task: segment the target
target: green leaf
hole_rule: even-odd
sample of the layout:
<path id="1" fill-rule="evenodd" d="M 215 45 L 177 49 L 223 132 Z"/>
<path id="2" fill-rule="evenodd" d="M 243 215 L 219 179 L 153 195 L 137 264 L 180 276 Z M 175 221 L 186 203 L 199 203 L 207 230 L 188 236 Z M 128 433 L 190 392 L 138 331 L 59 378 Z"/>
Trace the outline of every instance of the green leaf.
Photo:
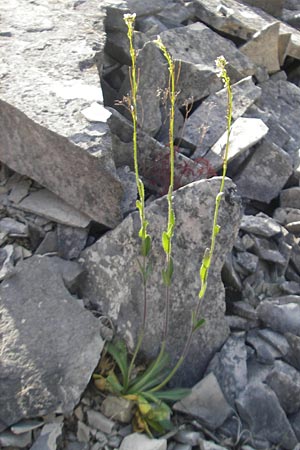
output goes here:
<path id="1" fill-rule="evenodd" d="M 169 254 L 170 244 L 170 239 L 167 233 L 167 232 L 164 231 L 162 234 L 162 245 L 164 250 L 166 254 Z"/>
<path id="2" fill-rule="evenodd" d="M 142 208 L 142 204 L 140 200 L 136 200 L 136 207 L 140 212 Z"/>
<path id="3" fill-rule="evenodd" d="M 217 224 L 214 228 L 214 232 L 215 236 L 220 232 L 220 226 L 218 225 Z"/>
<path id="4" fill-rule="evenodd" d="M 145 372 L 136 378 L 131 384 L 127 394 L 132 394 L 137 393 L 150 388 L 149 385 L 153 386 L 158 384 L 162 377 L 165 375 L 165 371 L 168 369 L 169 363 L 169 358 L 168 354 L 164 353 L 160 353 L 156 359 L 152 362 Z"/>
<path id="5" fill-rule="evenodd" d="M 162 273 L 163 281 L 166 286 L 170 286 L 171 284 L 174 267 L 173 266 L 173 259 L 170 257 L 167 268 L 164 270 L 162 270 Z"/>
<path id="6" fill-rule="evenodd" d="M 142 242 L 141 250 L 142 256 L 147 257 L 151 249 L 151 238 L 148 234 L 145 239 Z"/>
<path id="7" fill-rule="evenodd" d="M 175 215 L 173 209 L 171 209 L 170 214 L 170 224 L 172 227 L 173 229 L 175 225 Z"/>
<path id="8" fill-rule="evenodd" d="M 114 373 L 112 373 L 106 377 L 106 382 L 111 386 L 113 393 L 117 394 L 121 394 L 122 390 L 123 392 L 123 387 L 120 383 L 117 377 Z"/>
<path id="9" fill-rule="evenodd" d="M 114 342 L 109 342 L 107 345 L 107 349 L 108 353 L 112 356 L 119 368 L 122 375 L 123 383 L 124 384 L 126 384 L 128 375 L 128 364 L 127 349 L 125 343 L 119 340 L 118 340 Z"/>
<path id="10" fill-rule="evenodd" d="M 175 388 L 170 390 L 162 391 L 158 391 L 152 394 L 158 399 L 173 402 L 180 400 L 184 398 L 191 393 L 191 389 L 183 388 Z M 144 395 L 146 396 L 147 393 L 145 391 Z"/>
<path id="11" fill-rule="evenodd" d="M 146 274 L 145 272 L 146 278 L 148 278 L 150 276 L 153 270 L 153 267 L 151 261 L 149 261 L 146 267 L 146 272 L 145 270 Z"/>
<path id="12" fill-rule="evenodd" d="M 204 325 L 205 321 L 205 319 L 203 318 L 199 320 L 193 325 L 193 332 L 200 328 L 200 327 Z"/>

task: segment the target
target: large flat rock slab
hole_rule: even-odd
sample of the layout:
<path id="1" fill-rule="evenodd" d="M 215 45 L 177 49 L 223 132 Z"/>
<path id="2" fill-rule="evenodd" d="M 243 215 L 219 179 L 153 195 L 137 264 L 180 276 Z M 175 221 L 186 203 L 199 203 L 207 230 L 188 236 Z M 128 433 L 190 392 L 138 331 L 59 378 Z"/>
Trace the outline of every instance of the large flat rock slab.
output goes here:
<path id="1" fill-rule="evenodd" d="M 2 35 L 0 37 L 1 80 L 0 89 L 0 160 L 19 173 L 27 175 L 49 189 L 76 208 L 108 227 L 113 227 L 121 220 L 120 205 L 122 194 L 121 184 L 114 171 L 114 166 L 110 154 L 110 135 L 106 123 L 90 123 L 84 116 L 82 112 L 94 102 L 102 103 L 102 94 L 97 65 L 101 66 L 101 52 L 104 46 L 105 36 L 103 29 L 104 5 L 100 9 L 99 2 L 92 0 L 77 3 L 56 1 L 48 2 L 41 0 L 30 4 L 25 0 L 14 0 L 0 5 Z"/>
<path id="2" fill-rule="evenodd" d="M 136 341 L 143 312 L 142 288 L 137 259 L 139 254 L 140 244 L 138 240 L 139 218 L 137 212 L 129 216 L 115 229 L 105 235 L 93 245 L 83 252 L 82 259 L 87 274 L 82 286 L 82 294 L 87 297 L 102 311 L 113 319 L 119 332 L 132 348 Z M 174 240 L 172 244 L 174 261 L 174 279 L 171 291 L 171 318 L 168 345 L 173 365 L 183 348 L 189 327 L 192 307 L 196 305 L 200 285 L 199 269 L 205 248 L 209 245 L 215 199 L 221 178 L 214 178 L 209 180 L 201 180 L 184 187 L 174 193 L 174 206 L 176 218 L 176 226 Z M 240 205 L 229 193 L 234 191 L 233 183 L 227 179 L 225 200 L 222 201 L 219 222 L 221 230 L 217 240 L 213 266 L 210 273 L 208 290 L 202 306 L 202 313 L 207 323 L 193 339 L 191 349 L 183 369 L 176 377 L 176 383 L 191 386 L 198 380 L 213 355 L 226 339 L 229 331 L 225 321 L 224 288 L 221 279 L 221 269 L 224 263 L 226 254 L 231 248 L 239 225 Z M 164 255 L 161 245 L 161 232 L 166 227 L 167 202 L 165 196 L 149 205 L 145 213 L 150 224 L 149 231 L 153 240 L 151 255 L 153 270 L 148 283 L 149 317 L 147 323 L 147 331 L 143 346 L 143 350 L 148 357 L 156 356 L 161 341 L 164 318 L 164 298 L 165 288 L 161 279 L 161 272 L 164 262 Z"/>
<path id="3" fill-rule="evenodd" d="M 85 310 L 67 290 L 63 280 L 63 271 L 65 266 L 72 268 L 72 263 L 55 258 L 35 256 L 18 264 L 14 275 L 2 283 L 0 290 L 1 367 L 0 374 L 0 430 L 25 418 L 40 416 L 55 412 L 70 413 L 78 402 L 98 362 L 103 345 L 98 320 Z"/>
<path id="4" fill-rule="evenodd" d="M 115 227 L 121 220 L 120 204 L 123 194 L 123 189 L 120 181 L 114 171 L 114 167 L 108 167 L 111 165 L 110 156 L 106 155 L 95 157 L 60 135 L 37 124 L 16 108 L 0 100 L 0 160 L 20 174 L 29 176 L 63 199 L 78 210 L 83 212 L 95 220 L 109 227 Z"/>

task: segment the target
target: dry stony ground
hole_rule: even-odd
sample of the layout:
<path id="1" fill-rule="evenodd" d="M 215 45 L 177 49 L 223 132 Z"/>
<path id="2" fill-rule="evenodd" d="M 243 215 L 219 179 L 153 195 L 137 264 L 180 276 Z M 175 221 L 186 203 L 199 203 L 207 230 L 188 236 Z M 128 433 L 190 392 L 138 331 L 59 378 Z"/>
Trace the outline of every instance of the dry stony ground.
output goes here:
<path id="1" fill-rule="evenodd" d="M 226 449 L 299 450 L 300 432 L 300 142 L 300 8 L 297 0 L 269 0 L 260 4 L 266 11 L 247 9 L 246 4 L 257 5 L 257 0 L 222 0 L 167 1 L 115 0 L 10 0 L 0 4 L 0 337 L 0 449 L 46 450 L 222 450 Z M 177 229 L 173 244 L 176 276 L 172 296 L 173 308 L 170 356 L 175 362 L 189 321 L 189 310 L 199 290 L 198 273 L 201 257 L 209 239 L 214 202 L 219 180 L 206 178 L 220 169 L 225 127 L 226 94 L 215 72 L 215 59 L 222 51 L 229 62 L 228 68 L 233 84 L 234 104 L 229 173 L 237 187 L 228 179 L 219 221 L 221 229 L 216 248 L 214 267 L 203 310 L 207 323 L 194 342 L 186 366 L 175 379 L 181 385 L 195 386 L 190 396 L 173 407 L 174 430 L 157 440 L 134 433 L 128 419 L 127 405 L 100 393 L 90 381 L 106 340 L 111 339 L 115 326 L 131 345 L 137 334 L 140 314 L 140 280 L 136 270 L 138 217 L 135 211 L 136 190 L 132 164 L 132 127 L 124 109 L 114 104 L 129 90 L 128 65 L 130 61 L 123 15 L 128 5 L 137 15 L 140 79 L 140 95 L 143 105 L 139 132 L 141 173 L 147 188 L 147 209 L 153 241 L 152 261 L 159 267 L 162 254 L 158 232 L 162 230 L 166 206 L 164 198 L 166 167 L 159 164 L 168 157 L 166 115 L 160 96 L 152 95 L 168 80 L 163 58 L 150 41 L 159 33 L 181 65 L 178 104 L 193 95 L 195 103 L 184 123 L 182 108 L 176 110 L 175 131 L 178 147 L 175 176 L 178 186 L 187 185 L 174 194 Z M 163 318 L 159 289 L 160 277 L 154 273 L 149 291 L 150 307 L 148 335 L 142 351 L 151 358 L 155 354 Z M 278 22 L 280 18 L 295 28 Z"/>

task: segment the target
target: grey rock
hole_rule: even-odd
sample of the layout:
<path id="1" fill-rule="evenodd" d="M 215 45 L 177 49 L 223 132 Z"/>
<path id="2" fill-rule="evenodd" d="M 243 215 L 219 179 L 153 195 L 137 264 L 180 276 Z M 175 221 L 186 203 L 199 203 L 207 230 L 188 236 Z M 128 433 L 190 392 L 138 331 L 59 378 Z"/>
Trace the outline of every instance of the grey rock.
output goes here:
<path id="1" fill-rule="evenodd" d="M 90 438 L 91 430 L 86 424 L 80 421 L 78 421 L 77 424 L 77 437 L 78 441 L 84 443 L 88 443 Z"/>
<path id="2" fill-rule="evenodd" d="M 300 210 L 300 192 L 300 187 L 294 187 L 287 189 L 283 190 L 280 194 L 280 204 L 281 208 L 295 208 L 296 210 Z"/>
<path id="3" fill-rule="evenodd" d="M 275 366 L 271 364 L 269 365 L 263 364 L 257 361 L 256 356 L 254 351 L 253 354 L 249 356 L 247 363 L 248 375 L 248 384 L 264 383 L 268 375 L 270 374 L 274 367 Z"/>
<path id="4" fill-rule="evenodd" d="M 40 435 L 34 443 L 30 450 L 56 450 L 58 447 L 59 439 L 62 439 L 62 431 L 63 423 L 53 423 L 44 425 Z"/>
<path id="5" fill-rule="evenodd" d="M 211 95 L 201 103 L 201 104 L 191 115 L 186 121 L 184 129 L 183 139 L 196 147 L 196 151 L 193 155 L 193 159 L 203 156 L 216 142 L 226 130 L 226 120 L 225 120 L 227 109 L 227 92 L 225 88 L 220 91 Z M 244 114 L 247 109 L 252 105 L 254 101 L 258 99 L 260 95 L 260 89 L 253 82 L 251 77 L 248 77 L 232 85 L 233 101 L 233 119 L 236 119 Z"/>
<path id="6" fill-rule="evenodd" d="M 56 266 L 61 276 L 65 286 L 72 294 L 76 294 L 80 286 L 80 278 L 83 273 L 83 269 L 79 263 L 75 261 L 67 261 L 60 258 L 54 255 L 51 259 L 51 263 Z"/>
<path id="7" fill-rule="evenodd" d="M 86 214 L 83 214 L 54 194 L 46 189 L 42 189 L 32 193 L 19 203 L 18 207 L 23 210 L 45 217 L 50 220 L 70 226 L 83 228 L 87 227 L 91 220 Z"/>
<path id="8" fill-rule="evenodd" d="M 249 233 L 253 233 L 253 234 L 269 238 L 281 234 L 281 228 L 276 221 L 272 219 L 267 216 L 257 214 L 256 216 L 252 215 L 244 215 L 241 222 L 240 227 L 243 230 Z"/>
<path id="9" fill-rule="evenodd" d="M 32 439 L 31 432 L 22 433 L 17 435 L 9 431 L 5 431 L 5 432 L 0 433 L 0 444 L 3 448 L 8 447 L 19 448 L 23 448 L 31 444 Z"/>
<path id="10" fill-rule="evenodd" d="M 279 22 L 268 25 L 260 30 L 261 31 L 256 32 L 248 42 L 240 47 L 240 51 L 248 57 L 251 61 L 259 66 L 266 67 L 268 73 L 272 73 L 276 72 L 280 70 L 278 45 L 279 41 L 279 34 L 280 26 Z"/>
<path id="11" fill-rule="evenodd" d="M 269 14 L 274 15 L 272 16 L 278 17 L 281 15 L 284 3 L 285 3 L 284 0 L 242 0 L 243 3 L 259 8 L 260 8 Z"/>
<path id="12" fill-rule="evenodd" d="M 239 291 L 243 290 L 242 289 L 242 285 L 239 274 L 237 272 L 233 266 L 232 258 L 232 254 L 230 253 L 226 256 L 226 260 L 222 269 L 222 279 L 227 286 L 231 286 L 235 289 Z"/>
<path id="13" fill-rule="evenodd" d="M 204 449 L 202 450 L 226 450 L 226 447 L 221 446 L 212 441 L 207 441 L 202 439 L 200 442 L 201 447 L 199 447 Z"/>
<path id="14" fill-rule="evenodd" d="M 174 450 L 192 450 L 192 446 L 188 444 L 177 444 L 174 446 Z"/>
<path id="15" fill-rule="evenodd" d="M 1 147 L 6 149 L 3 155 L 0 151 L 0 158 L 9 166 L 21 174 L 29 176 L 50 189 L 70 204 L 76 205 L 77 209 L 105 225 L 113 227 L 120 221 L 120 203 L 122 195 L 122 187 L 112 169 L 109 173 L 106 167 L 108 156 L 93 156 L 55 133 L 33 122 L 19 110 L 1 101 L 0 106 Z M 9 131 L 17 128 L 18 132 L 18 139 Z M 26 204 L 27 197 L 21 203 Z M 18 144 L 19 140 L 23 145 Z"/>
<path id="16" fill-rule="evenodd" d="M 29 190 L 32 183 L 32 180 L 29 179 L 25 177 L 22 177 L 12 188 L 8 196 L 9 200 L 14 203 L 18 203 L 24 198 L 28 195 Z"/>
<path id="17" fill-rule="evenodd" d="M 11 276 L 15 273 L 14 264 L 14 246 L 12 245 L 6 245 L 6 246 L 0 249 L 0 281 L 1 281 Z"/>
<path id="18" fill-rule="evenodd" d="M 280 300 L 273 299 L 271 300 L 263 300 L 257 308 L 257 313 L 260 320 L 267 326 L 273 330 L 283 334 L 289 332 L 294 334 L 300 336 L 300 303 L 291 302 L 284 304 L 280 303 Z"/>
<path id="19" fill-rule="evenodd" d="M 192 388 L 192 392 L 182 400 L 176 403 L 173 408 L 177 411 L 194 416 L 210 429 L 214 430 L 221 426 L 226 419 L 232 414 L 232 410 L 230 406 L 227 402 L 223 394 L 217 379 L 213 373 L 210 373 Z"/>
<path id="20" fill-rule="evenodd" d="M 136 184 L 135 173 L 131 171 L 128 166 L 124 166 L 117 169 L 117 173 L 123 185 L 124 195 L 121 204 L 121 210 L 124 217 L 130 212 L 131 212 L 136 208 L 137 190 Z"/>
<path id="21" fill-rule="evenodd" d="M 138 214 L 134 213 L 126 218 L 121 225 L 113 232 L 105 235 L 92 246 L 84 251 L 81 259 L 87 274 L 82 287 L 82 295 L 100 306 L 104 314 L 110 316 L 117 325 L 118 332 L 125 338 L 131 349 L 138 334 L 139 318 L 143 315 L 140 293 L 140 276 L 137 263 L 139 249 L 138 230 L 140 226 Z M 174 210 L 177 224 L 173 242 L 174 276 L 168 345 L 168 351 L 174 364 L 178 356 L 178 349 L 183 348 L 190 318 L 189 310 L 194 304 L 200 285 L 196 275 L 199 269 L 201 257 L 210 235 L 212 213 L 214 209 L 214 200 L 220 181 L 219 177 L 193 183 L 179 190 L 174 193 Z M 225 248 L 231 248 L 239 221 L 240 205 L 228 199 L 225 193 L 220 213 L 219 222 L 221 230 L 216 243 L 214 269 L 210 273 L 211 278 L 206 295 L 206 300 L 203 306 L 202 314 L 211 325 L 201 329 L 198 335 L 193 338 L 191 349 L 184 368 L 177 374 L 177 382 L 192 383 L 196 381 L 216 349 L 220 347 L 228 335 L 228 330 L 224 318 L 223 289 L 220 280 L 220 274 L 226 253 Z M 150 277 L 148 287 L 148 298 L 152 300 L 149 308 L 148 327 L 142 348 L 149 357 L 155 357 L 159 348 L 159 340 L 163 327 L 164 306 L 161 301 L 163 289 L 160 273 L 164 259 L 160 236 L 162 230 L 165 226 L 166 198 L 161 198 L 152 203 L 146 210 L 146 216 L 149 223 L 149 229 L 153 242 L 151 254 L 151 262 L 155 268 Z M 228 179 L 226 191 L 234 187 Z M 205 347 L 198 344 L 205 339 Z M 201 203 L 195 202 L 195 198 L 201 198 Z M 184 274 L 181 267 L 185 267 Z"/>
<path id="22" fill-rule="evenodd" d="M 89 227 L 83 228 L 77 228 L 60 224 L 57 224 L 57 228 L 56 232 L 57 238 L 58 254 L 60 257 L 68 260 L 78 258 L 81 252 L 85 247 L 89 232 Z"/>
<path id="23" fill-rule="evenodd" d="M 167 450 L 167 443 L 166 439 L 151 439 L 143 434 L 135 433 L 129 435 L 124 438 L 120 447 L 120 450 L 141 450 L 139 449 L 148 450 Z"/>
<path id="24" fill-rule="evenodd" d="M 220 48 L 222 49 L 222 53 L 228 62 L 227 69 L 233 83 L 247 76 L 254 74 L 255 69 L 251 62 L 236 47 L 232 42 L 218 35 L 202 23 L 198 22 L 187 26 L 173 29 L 164 32 L 160 35 L 163 42 L 175 60 L 181 61 L 180 76 L 177 85 L 177 90 L 180 91 L 178 98 L 178 102 L 183 102 L 187 99 L 193 97 L 194 100 L 198 100 L 222 88 L 222 84 L 217 77 L 217 72 L 215 66 L 215 61 L 220 54 Z"/>
<path id="25" fill-rule="evenodd" d="M 254 320 L 254 322 L 257 318 L 257 316 L 255 308 L 248 303 L 244 301 L 238 301 L 230 303 L 229 308 L 230 312 L 240 317 L 247 319 Z"/>
<path id="26" fill-rule="evenodd" d="M 248 331 L 248 330 L 253 328 L 257 328 L 258 324 L 258 320 L 251 320 L 240 317 L 236 315 L 226 315 L 225 320 L 226 318 L 227 325 L 229 326 L 232 331 Z"/>
<path id="27" fill-rule="evenodd" d="M 288 331 L 285 335 L 286 338 L 290 347 L 290 349 L 287 355 L 286 354 L 286 359 L 289 363 L 290 364 L 300 371 L 300 338 L 297 336 L 289 332 Z"/>
<path id="28" fill-rule="evenodd" d="M 296 234 L 294 235 L 299 235 L 300 233 L 300 221 L 296 221 L 298 222 L 293 222 L 289 223 L 286 225 L 286 229 L 291 233 Z"/>
<path id="29" fill-rule="evenodd" d="M 37 248 L 36 247 L 35 254 L 41 255 L 49 253 L 53 253 L 57 254 L 58 252 L 58 242 L 57 233 L 55 229 L 54 231 L 47 232 L 44 238 Z"/>
<path id="30" fill-rule="evenodd" d="M 281 353 L 282 356 L 285 356 L 289 351 L 290 347 L 286 338 L 286 337 L 279 333 L 273 331 L 267 328 L 265 329 L 261 329 L 257 330 L 257 334 L 261 337 L 268 343 Z"/>
<path id="31" fill-rule="evenodd" d="M 258 31 L 263 29 L 268 25 L 274 22 L 275 18 L 262 11 L 256 11 L 248 5 L 244 5 L 235 0 L 227 0 L 225 5 L 220 5 L 218 0 L 196 0 L 195 5 L 195 11 L 196 17 L 213 28 L 234 37 L 238 37 L 247 41 Z M 285 36 L 290 33 L 290 38 L 287 49 L 283 49 L 283 53 L 298 59 L 300 55 L 300 33 L 288 25 L 281 23 L 280 30 L 280 36 Z"/>
<path id="32" fill-rule="evenodd" d="M 216 377 L 223 392 L 225 397 L 231 406 L 234 406 L 234 401 L 245 388 L 247 384 L 247 354 L 244 335 L 243 334 L 232 334 L 228 339 L 222 348 L 214 357 L 208 366 L 206 373 L 213 373 Z"/>
<path id="33" fill-rule="evenodd" d="M 281 253 L 278 249 L 278 247 L 276 243 L 269 239 L 269 240 L 262 238 L 258 238 L 257 236 L 253 236 L 253 240 L 255 249 L 255 252 L 259 258 L 268 261 L 276 263 L 281 265 L 285 265 L 287 264 L 287 260 L 286 259 Z"/>
<path id="34" fill-rule="evenodd" d="M 300 295 L 300 283 L 293 281 L 286 281 L 282 283 L 281 282 L 280 287 L 284 294 L 299 295 Z"/>
<path id="35" fill-rule="evenodd" d="M 9 217 L 6 217 L 0 220 L 0 231 L 3 232 L 7 233 L 10 237 L 27 237 L 28 235 L 28 225 L 20 222 L 16 220 Z"/>
<path id="36" fill-rule="evenodd" d="M 299 442 L 300 440 L 300 410 L 299 412 L 293 415 L 289 416 L 289 420 L 292 427 Z"/>
<path id="37" fill-rule="evenodd" d="M 300 375 L 298 371 L 290 366 L 289 374 L 281 371 L 281 367 L 275 366 L 274 370 L 268 375 L 266 379 L 266 383 L 275 393 L 278 398 L 281 405 L 284 410 L 288 415 L 296 413 L 300 410 Z"/>
<path id="38" fill-rule="evenodd" d="M 236 258 L 235 258 L 237 263 L 243 267 L 247 272 L 251 273 L 255 273 L 257 268 L 259 258 L 255 255 L 249 252 L 238 252 Z"/>
<path id="39" fill-rule="evenodd" d="M 234 179 L 242 196 L 257 201 L 268 203 L 277 196 L 293 172 L 292 160 L 288 154 L 274 143 L 273 144 L 266 140 L 264 140 L 256 146 L 254 151 L 247 160 L 243 168 Z"/>
<path id="40" fill-rule="evenodd" d="M 84 116 L 89 122 L 102 122 L 106 123 L 111 114 L 111 112 L 109 111 L 103 106 L 96 102 L 93 102 L 89 107 L 82 110 L 81 112 Z"/>
<path id="41" fill-rule="evenodd" d="M 250 431 L 256 438 L 265 439 L 274 444 L 279 444 L 288 450 L 292 450 L 297 443 L 297 439 L 279 402 L 274 392 L 268 387 L 260 383 L 252 383 L 247 385 L 246 389 L 241 394 L 236 402 L 239 414 L 249 427 Z"/>
<path id="42" fill-rule="evenodd" d="M 256 358 L 258 362 L 266 364 L 270 364 L 274 363 L 275 359 L 282 357 L 282 353 L 273 346 L 267 342 L 259 335 L 258 330 L 250 330 L 247 334 L 246 342 L 254 348 L 256 353 Z"/>
<path id="43" fill-rule="evenodd" d="M 10 427 L 10 430 L 15 434 L 19 434 L 26 433 L 26 432 L 34 430 L 43 426 L 44 425 L 44 421 L 40 420 L 32 420 L 28 419 L 30 420 L 24 420 L 15 424 Z"/>
<path id="44" fill-rule="evenodd" d="M 88 423 L 91 428 L 94 428 L 107 434 L 110 434 L 116 425 L 114 421 L 109 419 L 101 413 L 97 411 L 93 410 L 88 410 L 87 413 L 87 417 Z"/>
<path id="45" fill-rule="evenodd" d="M 124 398 L 108 395 L 103 401 L 101 405 L 101 410 L 104 415 L 109 418 L 123 423 L 128 423 L 131 421 L 133 414 L 133 402 Z"/>
<path id="46" fill-rule="evenodd" d="M 57 264 L 51 258 L 35 256 L 18 264 L 16 274 L 1 284 L 1 298 L 2 330 L 5 338 L 2 343 L 1 391 L 0 395 L 2 407 L 0 414 L 0 421 L 7 426 L 15 423 L 24 418 L 40 416 L 57 411 L 66 413 L 71 411 L 78 402 L 98 361 L 103 345 L 99 330 L 99 323 L 91 314 L 80 307 L 66 289 Z"/>
<path id="47" fill-rule="evenodd" d="M 174 438 L 177 442 L 194 446 L 198 445 L 199 441 L 203 436 L 202 433 L 195 431 L 186 430 L 182 429 L 184 430 L 179 430 L 174 437 Z"/>

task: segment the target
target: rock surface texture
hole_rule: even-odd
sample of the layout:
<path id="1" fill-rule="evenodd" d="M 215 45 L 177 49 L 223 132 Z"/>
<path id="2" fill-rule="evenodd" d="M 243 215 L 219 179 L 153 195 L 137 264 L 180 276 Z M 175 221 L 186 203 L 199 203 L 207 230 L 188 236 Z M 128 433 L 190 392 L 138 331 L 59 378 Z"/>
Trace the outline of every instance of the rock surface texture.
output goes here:
<path id="1" fill-rule="evenodd" d="M 0 448 L 6 450 L 153 450 L 299 450 L 300 431 L 300 0 L 126 0 L 34 0 L 11 0 L 0 4 L 0 355 Z M 134 40 L 139 73 L 138 112 L 139 174 L 146 187 L 146 214 L 153 243 L 151 254 L 152 271 L 148 284 L 148 307 L 147 332 L 140 361 L 146 363 L 157 354 L 164 323 L 164 287 L 160 276 L 164 258 L 160 235 L 166 226 L 169 177 L 169 135 L 168 66 L 155 44 L 158 34 L 175 59 L 177 97 L 174 128 L 175 154 L 174 204 L 176 223 L 173 245 L 174 271 L 168 344 L 172 364 L 178 360 L 189 328 L 191 307 L 197 303 L 199 288 L 199 269 L 205 248 L 209 245 L 215 197 L 219 186 L 226 135 L 227 94 L 215 64 L 216 57 L 225 55 L 233 93 L 232 125 L 225 196 L 221 200 L 220 230 L 201 313 L 207 322 L 194 336 L 189 356 L 172 383 L 177 386 L 193 386 L 188 396 L 172 406 L 174 430 L 152 439 L 136 432 L 130 423 L 134 411 L 131 401 L 98 392 L 92 371 L 110 370 L 110 362 L 101 351 L 105 342 L 119 333 L 133 349 L 142 317 L 142 285 L 139 270 L 139 218 L 136 208 L 137 193 L 132 152 L 133 134 L 131 115 L 123 102 L 130 90 L 130 50 L 123 14 L 136 12 Z"/>

